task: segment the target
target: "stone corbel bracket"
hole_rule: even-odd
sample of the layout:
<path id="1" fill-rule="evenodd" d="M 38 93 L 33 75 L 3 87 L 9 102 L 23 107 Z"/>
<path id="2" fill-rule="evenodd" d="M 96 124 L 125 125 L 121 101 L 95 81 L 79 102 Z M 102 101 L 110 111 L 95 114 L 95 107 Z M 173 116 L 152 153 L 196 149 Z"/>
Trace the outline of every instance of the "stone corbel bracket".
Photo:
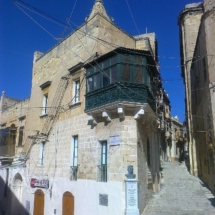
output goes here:
<path id="1" fill-rule="evenodd" d="M 89 114 L 88 117 L 88 123 L 92 125 L 97 125 L 97 122 L 95 118 L 92 114 Z"/>
<path id="2" fill-rule="evenodd" d="M 125 114 L 124 109 L 123 107 L 118 107 L 117 111 L 119 115 L 120 120 L 121 119 L 125 118 Z"/>
<path id="3" fill-rule="evenodd" d="M 141 124 L 147 124 L 149 120 L 149 115 L 146 115 L 146 113 L 142 120 Z"/>
<path id="4" fill-rule="evenodd" d="M 215 92 L 215 81 L 214 81 L 210 83 L 209 84 L 209 88 L 214 90 L 212 91 Z"/>
<path id="5" fill-rule="evenodd" d="M 102 115 L 103 119 L 104 117 L 106 121 L 109 122 L 111 121 L 111 119 L 109 115 L 106 110 L 103 110 Z"/>
<path id="6" fill-rule="evenodd" d="M 134 117 L 135 120 L 140 119 L 142 115 L 144 115 L 145 112 L 142 106 L 136 113 Z"/>

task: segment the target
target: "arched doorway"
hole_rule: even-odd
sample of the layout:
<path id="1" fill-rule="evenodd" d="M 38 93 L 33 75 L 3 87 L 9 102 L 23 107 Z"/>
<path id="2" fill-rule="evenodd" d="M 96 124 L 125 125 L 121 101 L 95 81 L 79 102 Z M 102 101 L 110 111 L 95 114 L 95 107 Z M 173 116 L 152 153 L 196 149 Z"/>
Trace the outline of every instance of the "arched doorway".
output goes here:
<path id="1" fill-rule="evenodd" d="M 12 199 L 12 205 L 11 210 L 12 208 L 12 214 L 21 214 L 21 208 L 22 202 L 21 204 L 22 194 L 22 178 L 20 174 L 18 174 L 20 173 L 16 174 L 14 178 L 13 183 L 12 192 L 13 190 Z"/>
<path id="2" fill-rule="evenodd" d="M 44 195 L 43 191 L 39 189 L 39 190 L 36 191 L 34 197 L 35 195 L 34 200 L 34 210 L 33 215 L 44 215 Z"/>
<path id="3" fill-rule="evenodd" d="M 74 197 L 70 192 L 66 192 L 63 194 L 62 209 L 62 215 L 74 215 Z"/>

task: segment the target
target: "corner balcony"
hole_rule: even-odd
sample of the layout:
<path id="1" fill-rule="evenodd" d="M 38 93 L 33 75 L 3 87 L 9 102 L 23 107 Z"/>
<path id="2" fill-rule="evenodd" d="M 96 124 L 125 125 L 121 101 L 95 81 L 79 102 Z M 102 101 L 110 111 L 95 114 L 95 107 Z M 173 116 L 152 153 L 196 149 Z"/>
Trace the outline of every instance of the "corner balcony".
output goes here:
<path id="1" fill-rule="evenodd" d="M 95 121 L 94 117 L 104 117 L 107 121 L 111 121 L 111 114 L 114 118 L 118 113 L 120 118 L 124 117 L 126 111 L 134 112 L 134 118 L 137 119 L 146 112 L 150 113 L 154 115 L 156 108 L 154 93 L 154 87 L 151 82 L 155 77 L 159 76 L 154 59 L 148 54 L 150 53 L 141 50 L 125 49 L 118 48 L 110 52 L 86 64 L 85 63 L 86 73 L 86 80 L 85 111 L 89 116 L 91 121 Z"/>

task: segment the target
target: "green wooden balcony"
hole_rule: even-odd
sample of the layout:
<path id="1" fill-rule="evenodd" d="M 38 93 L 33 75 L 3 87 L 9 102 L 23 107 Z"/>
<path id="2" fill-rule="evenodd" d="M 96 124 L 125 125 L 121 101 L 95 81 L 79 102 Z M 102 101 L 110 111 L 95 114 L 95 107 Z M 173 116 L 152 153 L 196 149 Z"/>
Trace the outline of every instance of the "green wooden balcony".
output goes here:
<path id="1" fill-rule="evenodd" d="M 154 112 L 155 110 L 154 85 L 153 87 L 152 83 L 153 78 L 159 75 L 157 70 L 156 65 L 152 57 L 147 53 L 145 51 L 125 49 L 116 49 L 96 59 L 85 65 L 86 71 L 86 104 L 85 111 L 89 113 L 91 109 L 99 108 L 108 104 L 119 102 L 129 102 L 143 104 L 148 104 Z"/>
<path id="2" fill-rule="evenodd" d="M 86 111 L 95 108 L 118 101 L 136 102 L 141 103 L 148 103 L 152 109 L 153 110 L 155 111 L 155 104 L 153 96 L 148 87 L 144 84 L 123 83 L 117 82 L 119 83 L 112 84 L 92 92 L 86 94 Z"/>

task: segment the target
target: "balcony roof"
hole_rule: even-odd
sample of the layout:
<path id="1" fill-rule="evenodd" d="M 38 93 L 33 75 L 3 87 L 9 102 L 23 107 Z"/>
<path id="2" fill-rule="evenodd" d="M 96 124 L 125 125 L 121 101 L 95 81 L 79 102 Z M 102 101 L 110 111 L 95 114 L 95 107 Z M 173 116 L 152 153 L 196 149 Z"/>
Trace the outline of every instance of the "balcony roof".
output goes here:
<path id="1" fill-rule="evenodd" d="M 90 67 L 96 63 L 97 61 L 97 63 L 102 61 L 116 54 L 131 54 L 144 55 L 148 57 L 152 62 L 153 60 L 153 64 L 156 65 L 155 61 L 154 61 L 153 57 L 150 52 L 151 51 L 142 50 L 138 49 L 134 49 L 123 47 L 119 47 L 101 56 L 97 56 L 99 57 L 93 59 L 92 61 L 88 61 L 84 66 L 86 68 Z"/>

